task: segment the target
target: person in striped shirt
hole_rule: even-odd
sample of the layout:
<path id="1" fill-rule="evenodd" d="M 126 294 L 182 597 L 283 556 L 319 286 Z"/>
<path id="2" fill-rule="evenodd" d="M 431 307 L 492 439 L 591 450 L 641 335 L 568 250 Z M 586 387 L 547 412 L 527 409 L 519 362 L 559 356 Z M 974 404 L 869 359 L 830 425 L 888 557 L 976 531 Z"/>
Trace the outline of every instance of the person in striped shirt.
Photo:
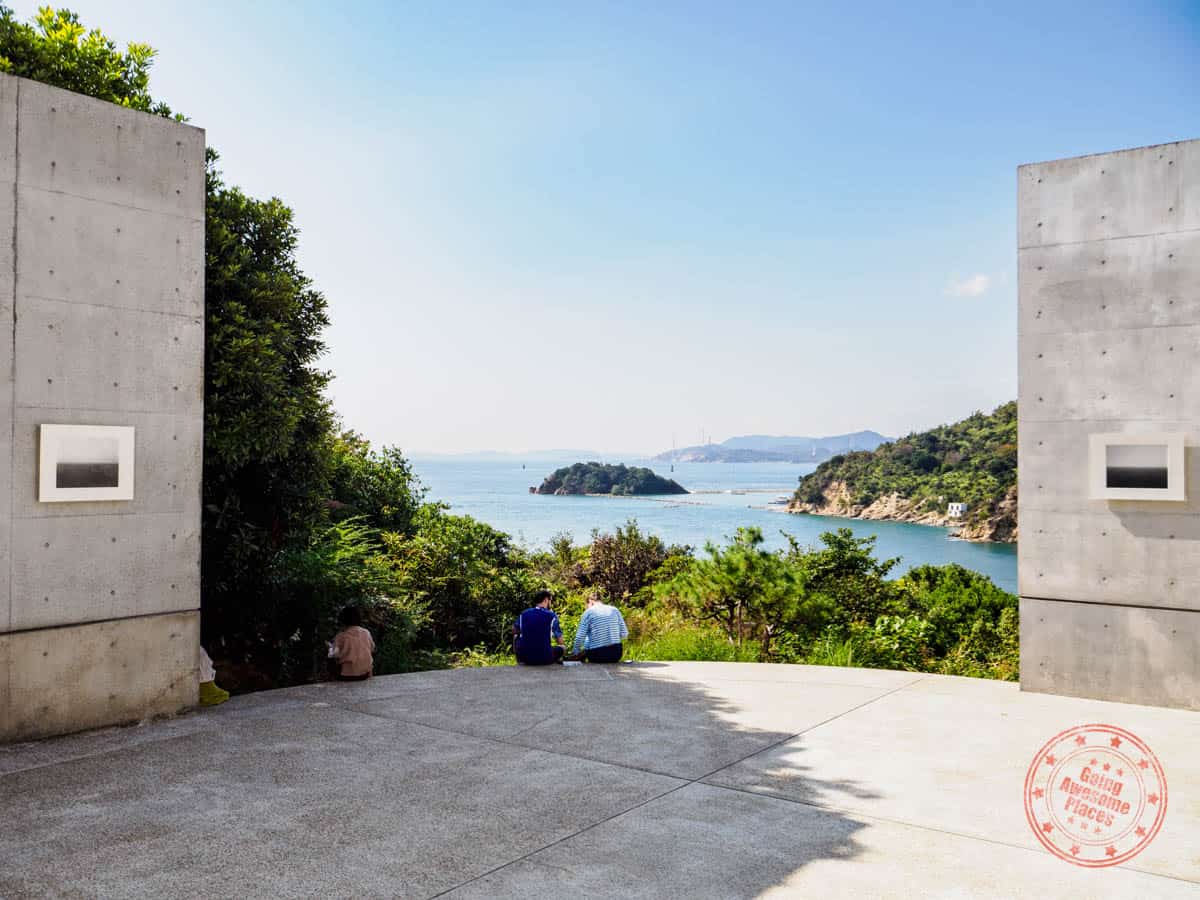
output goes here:
<path id="1" fill-rule="evenodd" d="M 619 609 L 602 602 L 593 594 L 587 601 L 587 608 L 581 618 L 575 636 L 570 659 L 601 663 L 614 663 L 620 661 L 623 651 L 623 640 L 628 637 L 628 629 Z"/>

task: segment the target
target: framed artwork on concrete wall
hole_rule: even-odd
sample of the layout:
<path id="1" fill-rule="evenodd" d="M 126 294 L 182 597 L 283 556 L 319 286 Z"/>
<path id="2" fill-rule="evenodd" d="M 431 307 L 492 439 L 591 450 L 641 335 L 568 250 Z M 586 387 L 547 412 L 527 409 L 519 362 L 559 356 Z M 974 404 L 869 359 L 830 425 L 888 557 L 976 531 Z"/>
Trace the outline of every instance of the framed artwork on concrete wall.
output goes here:
<path id="1" fill-rule="evenodd" d="M 134 496 L 135 428 L 125 426 L 104 426 L 44 424 L 39 426 L 40 438 L 39 463 L 39 502 L 73 502 L 131 500 Z"/>
<path id="2" fill-rule="evenodd" d="M 1089 459 L 1089 493 L 1092 499 L 1186 501 L 1184 435 L 1163 433 L 1151 434 L 1118 434 L 1090 434 Z"/>

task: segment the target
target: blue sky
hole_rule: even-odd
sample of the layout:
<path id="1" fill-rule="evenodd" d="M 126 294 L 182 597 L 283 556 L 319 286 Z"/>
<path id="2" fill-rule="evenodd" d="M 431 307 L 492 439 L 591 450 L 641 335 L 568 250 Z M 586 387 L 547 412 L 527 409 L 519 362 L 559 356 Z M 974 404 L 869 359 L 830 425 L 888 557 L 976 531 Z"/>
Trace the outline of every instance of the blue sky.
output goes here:
<path id="1" fill-rule="evenodd" d="M 1200 8 L 1184 2 L 1059 4 L 533 3 L 328 4 L 74 0 L 71 7 L 119 41 L 142 40 L 159 49 L 153 91 L 206 130 L 230 183 L 292 204 L 302 229 L 301 264 L 331 301 L 328 366 L 337 375 L 331 395 L 346 424 L 373 438 L 415 452 L 578 447 L 607 451 L 651 450 L 746 433 L 826 434 L 866 428 L 897 435 L 990 408 L 1016 395 L 1015 169 L 1021 163 L 1199 137 Z M 15 11 L 26 18 L 36 3 L 16 2 Z"/>

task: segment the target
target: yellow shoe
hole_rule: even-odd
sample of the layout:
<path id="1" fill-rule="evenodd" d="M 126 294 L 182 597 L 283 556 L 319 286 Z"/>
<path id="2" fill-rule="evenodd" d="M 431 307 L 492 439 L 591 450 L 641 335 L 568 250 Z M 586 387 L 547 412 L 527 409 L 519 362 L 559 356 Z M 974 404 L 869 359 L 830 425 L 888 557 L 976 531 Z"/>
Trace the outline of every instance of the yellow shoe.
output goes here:
<path id="1" fill-rule="evenodd" d="M 213 681 L 199 683 L 199 700 L 200 706 L 213 706 L 218 705 L 228 700 L 230 696 L 229 692 L 222 689 L 217 686 Z"/>

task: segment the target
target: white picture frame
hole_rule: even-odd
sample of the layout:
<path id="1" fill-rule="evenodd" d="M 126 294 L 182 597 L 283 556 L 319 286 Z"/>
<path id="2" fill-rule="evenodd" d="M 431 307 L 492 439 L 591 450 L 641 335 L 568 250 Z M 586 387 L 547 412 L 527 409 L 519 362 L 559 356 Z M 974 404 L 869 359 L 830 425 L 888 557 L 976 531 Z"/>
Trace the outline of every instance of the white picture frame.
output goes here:
<path id="1" fill-rule="evenodd" d="M 1089 435 L 1089 494 L 1092 499 L 1107 500 L 1168 501 L 1180 502 L 1186 500 L 1185 435 L 1180 433 L 1109 433 Z"/>
<path id="2" fill-rule="evenodd" d="M 38 500 L 43 503 L 72 502 L 119 501 L 133 500 L 134 494 L 135 428 L 130 426 L 109 426 L 40 424 L 39 429 L 39 481 Z"/>

